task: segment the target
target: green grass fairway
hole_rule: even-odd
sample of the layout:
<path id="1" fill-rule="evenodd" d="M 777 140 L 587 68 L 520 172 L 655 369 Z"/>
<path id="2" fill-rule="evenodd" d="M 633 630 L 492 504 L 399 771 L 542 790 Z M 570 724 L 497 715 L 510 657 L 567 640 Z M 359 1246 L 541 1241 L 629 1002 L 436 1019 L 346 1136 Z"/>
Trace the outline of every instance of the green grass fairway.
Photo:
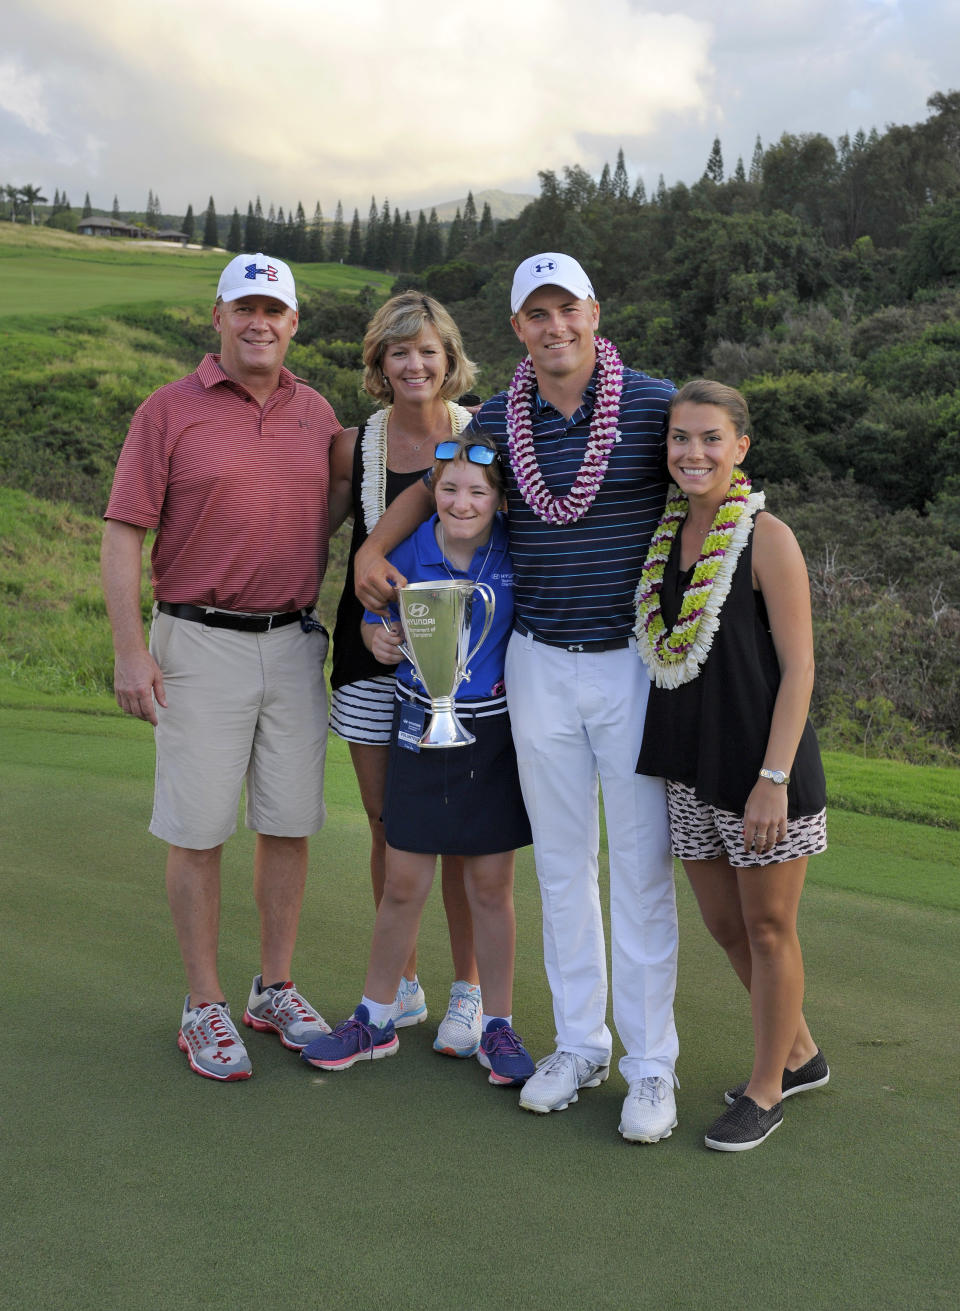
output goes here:
<path id="1" fill-rule="evenodd" d="M 491 1088 L 478 1064 L 436 1057 L 429 1046 L 451 976 L 438 895 L 432 897 L 419 945 L 431 1020 L 402 1034 L 397 1058 L 322 1076 L 264 1035 L 249 1035 L 255 1077 L 220 1087 L 190 1073 L 174 1042 L 184 986 L 162 886 L 163 846 L 147 834 L 153 764 L 150 730 L 120 717 L 17 708 L 0 710 L 0 865 L 4 998 L 2 1311 L 136 1311 L 490 1308 L 742 1311 L 950 1307 L 956 1300 L 956 1023 L 960 923 L 918 857 L 913 902 L 896 895 L 903 850 L 917 848 L 916 824 L 834 821 L 831 852 L 807 891 L 801 916 L 808 975 L 807 1013 L 833 1067 L 828 1088 L 788 1101 L 785 1125 L 762 1149 L 735 1156 L 705 1150 L 702 1133 L 722 1107 L 721 1090 L 748 1073 L 751 1045 L 747 999 L 705 931 L 686 883 L 677 880 L 681 923 L 679 1129 L 652 1148 L 626 1145 L 616 1133 L 624 1087 L 617 1073 L 563 1113 L 539 1118 L 519 1111 L 515 1092 Z M 331 741 L 328 826 L 311 846 L 311 876 L 298 949 L 297 982 L 333 1022 L 353 1009 L 363 977 L 373 910 L 365 867 L 367 837 L 345 748 Z M 516 1025 L 537 1057 L 552 1049 L 553 1026 L 541 960 L 538 893 L 529 851 L 518 860 Z M 235 1016 L 240 1016 L 257 961 L 248 833 L 227 844 L 221 966 Z M 855 852 L 863 854 L 862 887 L 837 885 Z"/>
<path id="2" fill-rule="evenodd" d="M 78 313 L 146 303 L 207 306 L 212 303 L 217 279 L 230 253 L 149 245 L 133 241 L 93 238 L 0 224 L 0 245 L 8 323 L 11 315 L 18 319 Z M 300 293 L 325 290 L 356 291 L 369 284 L 385 293 L 393 280 L 389 275 L 347 266 L 324 264 L 293 265 Z"/>

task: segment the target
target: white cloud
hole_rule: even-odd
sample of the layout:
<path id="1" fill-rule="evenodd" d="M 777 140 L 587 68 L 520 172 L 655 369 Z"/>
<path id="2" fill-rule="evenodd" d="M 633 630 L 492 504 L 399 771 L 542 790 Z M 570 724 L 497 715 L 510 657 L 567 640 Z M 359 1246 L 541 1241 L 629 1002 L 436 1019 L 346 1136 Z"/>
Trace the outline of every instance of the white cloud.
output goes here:
<path id="1" fill-rule="evenodd" d="M 714 0 L 590 0 L 504 0 L 411 7 L 380 0 L 290 0 L 270 11 L 258 0 L 234 0 L 227 10 L 184 0 L 8 0 L 0 76 L 0 110 L 12 116 L 1 169 L 82 193 L 89 187 L 95 203 L 142 206 L 151 187 L 172 212 L 203 205 L 211 191 L 222 211 L 260 194 L 265 203 L 321 202 L 329 214 L 338 198 L 365 214 L 371 192 L 403 207 L 464 195 L 468 187 L 535 191 L 537 170 L 580 164 L 595 174 L 624 145 L 631 177 L 640 167 L 649 187 L 661 170 L 669 183 L 699 177 L 716 134 L 731 168 L 739 152 L 748 159 L 758 132 L 766 144 L 784 132 L 822 131 L 829 135 L 923 118 L 926 96 L 957 84 L 950 55 L 960 23 L 960 0 Z"/>
<path id="2" fill-rule="evenodd" d="M 48 120 L 48 112 L 44 91 L 43 77 L 25 71 L 18 61 L 10 57 L 0 59 L 0 107 L 32 131 L 44 135 L 49 135 L 51 131 Z"/>

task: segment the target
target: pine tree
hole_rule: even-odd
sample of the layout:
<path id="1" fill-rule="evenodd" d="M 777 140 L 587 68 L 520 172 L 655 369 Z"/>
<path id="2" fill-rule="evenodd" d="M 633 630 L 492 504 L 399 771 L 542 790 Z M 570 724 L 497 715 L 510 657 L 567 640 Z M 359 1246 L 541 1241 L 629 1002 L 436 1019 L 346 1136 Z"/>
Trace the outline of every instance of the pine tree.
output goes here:
<path id="1" fill-rule="evenodd" d="M 343 263 L 347 252 L 347 235 L 343 215 L 342 201 L 338 200 L 336 208 L 329 249 L 329 258 L 331 262 Z"/>
<path id="2" fill-rule="evenodd" d="M 261 240 L 260 251 L 276 253 L 277 229 L 277 213 L 272 200 L 261 230 Z"/>
<path id="3" fill-rule="evenodd" d="M 758 184 L 762 182 L 763 168 L 763 150 L 759 133 L 756 138 L 748 177 L 751 183 Z"/>
<path id="4" fill-rule="evenodd" d="M 195 219 L 192 204 L 188 204 L 187 210 L 180 229 L 190 242 L 193 240 L 195 233 Z"/>
<path id="5" fill-rule="evenodd" d="M 274 221 L 273 233 L 271 238 L 270 253 L 284 258 L 288 256 L 287 241 L 287 222 L 282 204 L 277 210 Z"/>
<path id="6" fill-rule="evenodd" d="M 703 177 L 708 180 L 718 185 L 724 181 L 724 170 L 720 139 L 715 136 L 709 158 L 707 162 Z"/>
<path id="7" fill-rule="evenodd" d="M 92 216 L 92 207 L 90 199 L 89 190 L 85 194 L 85 199 L 82 214 L 82 218 L 88 218 Z"/>
<path id="8" fill-rule="evenodd" d="M 113 197 L 112 215 L 113 219 L 118 220 L 120 219 L 120 212 L 117 194 Z"/>
<path id="9" fill-rule="evenodd" d="M 740 184 L 745 184 L 747 180 L 744 166 L 742 156 L 738 156 L 737 163 L 734 174 L 734 181 Z"/>
<path id="10" fill-rule="evenodd" d="M 243 248 L 243 236 L 240 216 L 236 207 L 234 208 L 226 244 L 227 250 L 233 253 L 240 253 Z"/>
<path id="11" fill-rule="evenodd" d="M 259 244 L 256 240 L 256 227 L 257 221 L 255 216 L 252 202 L 248 202 L 248 207 L 244 227 L 244 248 L 245 252 L 256 253 L 259 249 Z"/>
<path id="12" fill-rule="evenodd" d="M 426 249 L 427 245 L 427 219 L 422 208 L 419 213 L 415 231 L 413 247 L 411 258 L 411 269 L 416 272 L 422 271 L 427 265 Z"/>
<path id="13" fill-rule="evenodd" d="M 598 183 L 597 192 L 598 199 L 605 201 L 612 198 L 613 192 L 610 167 L 608 163 L 604 163 L 600 178 Z"/>
<path id="14" fill-rule="evenodd" d="M 405 267 L 402 255 L 403 239 L 403 222 L 398 208 L 395 208 L 391 227 L 389 258 L 387 269 L 394 271 L 400 271 Z"/>
<path id="15" fill-rule="evenodd" d="M 443 262 L 444 248 L 443 236 L 436 210 L 432 207 L 427 223 L 427 229 L 424 247 L 424 268 Z"/>
<path id="16" fill-rule="evenodd" d="M 346 262 L 351 265 L 358 266 L 363 263 L 363 241 L 358 211 L 355 207 L 349 233 L 347 248 Z"/>
<path id="17" fill-rule="evenodd" d="M 262 251 L 266 242 L 266 229 L 260 197 L 257 195 L 254 206 L 255 230 L 256 240 L 254 245 L 249 248 L 252 253 L 257 253 Z"/>
<path id="18" fill-rule="evenodd" d="M 389 202 L 385 199 L 378 223 L 375 257 L 376 261 L 374 267 L 385 270 L 391 267 L 391 258 L 393 235 L 393 226 Z"/>
<path id="19" fill-rule="evenodd" d="M 645 186 L 642 177 L 638 176 L 631 198 L 633 204 L 639 207 L 646 205 L 647 199 Z"/>
<path id="20" fill-rule="evenodd" d="M 663 174 L 661 173 L 658 178 L 658 182 L 655 197 L 655 203 L 662 207 L 666 205 L 667 199 L 667 191 Z"/>
<path id="21" fill-rule="evenodd" d="M 629 182 L 625 164 L 624 153 L 622 147 L 618 149 L 617 159 L 612 181 L 612 188 L 614 199 L 626 201 L 629 197 Z"/>
<path id="22" fill-rule="evenodd" d="M 310 263 L 318 263 L 324 261 L 324 241 L 323 218 L 320 204 L 317 200 L 313 217 L 308 234 L 307 249 L 305 257 Z"/>
<path id="23" fill-rule="evenodd" d="M 448 232 L 447 237 L 445 256 L 446 261 L 449 262 L 459 257 L 465 246 L 464 228 L 460 209 L 458 207 Z"/>
<path id="24" fill-rule="evenodd" d="M 292 227 L 288 256 L 297 262 L 304 262 L 308 257 L 309 241 L 305 211 L 302 202 L 298 201 L 295 216 L 291 213 L 290 220 Z"/>
<path id="25" fill-rule="evenodd" d="M 215 247 L 219 245 L 219 238 L 214 200 L 211 194 L 208 203 L 204 225 L 203 245 L 209 247 Z"/>
<path id="26" fill-rule="evenodd" d="M 410 212 L 408 209 L 404 215 L 401 234 L 400 248 L 398 254 L 398 268 L 402 271 L 409 270 L 412 266 L 411 262 L 414 243 L 414 229 Z"/>
<path id="27" fill-rule="evenodd" d="M 464 244 L 468 245 L 475 241 L 478 235 L 478 227 L 476 207 L 472 191 L 468 191 L 468 195 L 465 202 L 462 219 Z"/>
<path id="28" fill-rule="evenodd" d="M 375 197 L 371 197 L 371 201 L 364 239 L 362 257 L 361 261 L 364 267 L 374 268 L 377 255 L 379 215 Z"/>
<path id="29" fill-rule="evenodd" d="M 485 202 L 483 208 L 478 229 L 478 236 L 482 238 L 492 234 L 494 227 L 492 212 L 489 202 Z"/>

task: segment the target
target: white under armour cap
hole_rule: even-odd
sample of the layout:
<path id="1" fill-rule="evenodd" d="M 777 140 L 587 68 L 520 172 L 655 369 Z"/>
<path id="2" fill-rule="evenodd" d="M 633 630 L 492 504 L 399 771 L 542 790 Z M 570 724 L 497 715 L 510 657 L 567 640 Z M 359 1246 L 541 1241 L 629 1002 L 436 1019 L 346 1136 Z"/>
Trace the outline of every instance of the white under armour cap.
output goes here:
<path id="1" fill-rule="evenodd" d="M 220 277 L 216 297 L 226 303 L 249 295 L 264 295 L 278 300 L 297 312 L 298 305 L 293 275 L 288 266 L 281 260 L 258 253 L 237 255 L 224 269 Z"/>
<path id="2" fill-rule="evenodd" d="M 532 292 L 545 285 L 557 286 L 571 293 L 578 299 L 595 298 L 594 289 L 580 264 L 570 256 L 555 252 L 545 252 L 526 259 L 516 268 L 511 293 L 511 312 L 516 314 Z"/>

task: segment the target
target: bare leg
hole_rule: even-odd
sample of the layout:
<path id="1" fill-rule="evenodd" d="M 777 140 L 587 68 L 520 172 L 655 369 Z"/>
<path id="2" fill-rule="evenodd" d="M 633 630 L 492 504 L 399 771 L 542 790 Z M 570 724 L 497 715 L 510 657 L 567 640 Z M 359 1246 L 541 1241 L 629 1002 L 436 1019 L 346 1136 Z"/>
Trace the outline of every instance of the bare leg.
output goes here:
<path id="1" fill-rule="evenodd" d="M 711 935 L 725 951 L 735 972 L 747 990 L 751 992 L 752 962 L 750 939 L 744 919 L 737 873 L 724 857 L 706 861 L 684 861 L 684 867 L 698 902 L 704 922 Z M 785 1065 L 787 1069 L 795 1069 L 806 1063 L 818 1050 L 802 1013 Z"/>
<path id="2" fill-rule="evenodd" d="M 434 855 L 398 851 L 388 844 L 386 848 L 386 880 L 376 919 L 364 992 L 370 999 L 384 1005 L 394 1001 L 404 966 L 416 941 L 423 909 L 433 881 L 436 859 Z"/>
<path id="3" fill-rule="evenodd" d="M 768 1108 L 781 1099 L 782 1071 L 787 1062 L 801 1020 L 804 983 L 803 961 L 796 927 L 797 912 L 808 860 L 803 857 L 774 866 L 739 871 L 740 898 L 750 943 L 752 965 L 751 1000 L 755 1047 L 754 1067 L 746 1092 L 761 1107 Z"/>
<path id="4" fill-rule="evenodd" d="M 292 961 L 306 879 L 308 847 L 308 838 L 288 838 L 257 834 L 254 874 L 254 893 L 260 916 L 261 936 L 261 968 L 264 985 L 290 980 Z"/>
<path id="5" fill-rule="evenodd" d="M 511 1015 L 515 951 L 515 923 L 513 895 L 514 851 L 464 858 L 464 879 L 475 926 L 476 950 L 484 1010 L 488 1015 Z"/>
<path id="6" fill-rule="evenodd" d="M 219 980 L 217 965 L 220 901 L 220 868 L 222 845 L 213 848 L 198 850 L 171 845 L 168 850 L 166 869 L 167 894 L 176 934 L 187 977 L 187 984 L 192 1003 L 220 1001 L 225 996 Z"/>
<path id="7" fill-rule="evenodd" d="M 351 743 L 350 752 L 371 834 L 370 870 L 375 906 L 380 906 L 385 881 L 385 854 L 386 846 L 382 814 L 388 764 L 389 748 Z M 445 855 L 442 859 L 442 888 L 455 978 L 477 983 L 477 972 L 473 939 L 473 927 L 468 900 L 463 885 L 463 858 Z M 403 976 L 412 981 L 417 974 L 417 956 L 415 944 L 403 969 Z"/>
<path id="8" fill-rule="evenodd" d="M 479 982 L 474 942 L 474 928 L 470 902 L 466 891 L 464 877 L 464 857 L 446 855 L 441 857 L 442 893 L 449 934 L 454 975 L 454 979 L 474 984 Z"/>
<path id="9" fill-rule="evenodd" d="M 382 814 L 388 763 L 389 747 L 350 743 L 349 748 L 371 834 L 370 872 L 375 906 L 379 908 L 383 893 L 385 878 L 385 852 L 386 846 Z M 403 976 L 412 981 L 416 976 L 417 966 L 416 947 L 415 943 L 403 970 Z"/>

